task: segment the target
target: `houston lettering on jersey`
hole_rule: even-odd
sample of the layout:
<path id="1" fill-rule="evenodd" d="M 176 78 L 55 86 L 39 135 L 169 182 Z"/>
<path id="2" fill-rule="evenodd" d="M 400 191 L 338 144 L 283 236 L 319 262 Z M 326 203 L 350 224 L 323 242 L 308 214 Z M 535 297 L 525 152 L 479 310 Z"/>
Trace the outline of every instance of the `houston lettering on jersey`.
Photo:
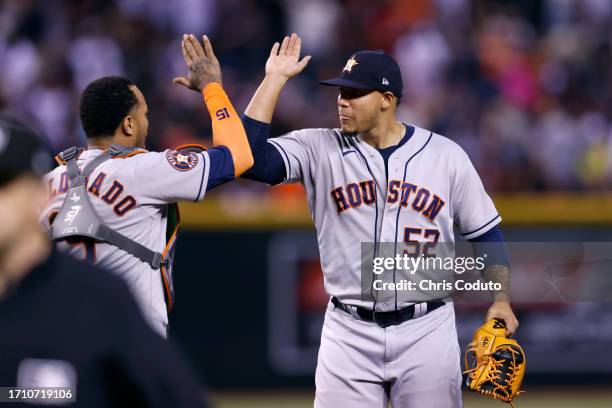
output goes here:
<path id="1" fill-rule="evenodd" d="M 410 205 L 412 209 L 420 213 L 433 222 L 444 206 L 445 202 L 440 196 L 433 194 L 427 189 L 408 182 L 404 182 L 399 180 L 390 180 L 388 186 L 387 203 L 391 204 L 399 202 L 402 207 L 407 207 Z M 345 187 L 340 186 L 331 191 L 331 196 L 337 208 L 339 214 L 349 209 L 359 207 L 363 205 L 372 205 L 376 199 L 376 191 L 372 180 L 349 184 Z"/>
<path id="2" fill-rule="evenodd" d="M 113 208 L 114 213 L 121 217 L 138 205 L 135 199 L 132 195 L 124 195 L 124 185 L 117 180 L 113 180 L 106 190 L 101 191 L 101 188 L 106 178 L 105 172 L 100 172 L 93 178 L 93 182 L 89 185 L 88 192 Z M 55 186 L 56 178 L 49 179 L 48 183 L 50 199 L 60 194 L 66 193 L 69 189 L 69 183 L 67 173 L 63 172 L 60 176 L 57 188 Z M 89 184 L 89 179 L 86 183 Z"/>

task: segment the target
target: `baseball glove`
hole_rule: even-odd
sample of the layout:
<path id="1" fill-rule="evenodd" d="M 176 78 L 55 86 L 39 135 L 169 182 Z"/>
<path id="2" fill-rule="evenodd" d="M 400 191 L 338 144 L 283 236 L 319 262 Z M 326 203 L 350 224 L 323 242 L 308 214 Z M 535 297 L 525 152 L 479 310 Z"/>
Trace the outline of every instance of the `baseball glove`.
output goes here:
<path id="1" fill-rule="evenodd" d="M 516 341 L 505 337 L 505 324 L 502 320 L 492 319 L 476 330 L 473 340 L 467 347 L 465 355 L 465 361 L 467 377 L 466 384 L 469 389 L 483 394 L 510 404 L 515 396 L 524 391 L 519 391 L 524 376 L 526 359 L 523 349 Z"/>

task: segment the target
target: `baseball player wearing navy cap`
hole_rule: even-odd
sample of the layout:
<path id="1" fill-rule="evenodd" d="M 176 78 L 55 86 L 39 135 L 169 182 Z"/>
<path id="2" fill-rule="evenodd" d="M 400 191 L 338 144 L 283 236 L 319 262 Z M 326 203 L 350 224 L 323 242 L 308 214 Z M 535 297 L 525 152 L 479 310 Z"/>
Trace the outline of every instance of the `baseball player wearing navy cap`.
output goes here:
<path id="1" fill-rule="evenodd" d="M 431 131 L 398 121 L 395 112 L 403 91 L 400 68 L 392 57 L 381 51 L 361 51 L 350 56 L 339 77 L 321 83 L 339 87 L 338 106 L 340 129 L 305 129 L 268 139 L 269 124 L 280 93 L 287 80 L 301 72 L 309 61 L 309 56 L 300 60 L 301 39 L 294 34 L 275 44 L 266 65 L 266 75 L 246 110 L 243 119 L 256 164 L 243 177 L 274 185 L 283 182 L 301 182 L 305 187 L 309 208 L 316 227 L 325 288 L 330 297 L 323 328 L 315 378 L 316 390 L 315 407 L 386 407 L 389 400 L 394 407 L 461 407 L 461 370 L 453 304 L 445 298 L 413 302 L 368 300 L 362 296 L 361 267 L 361 243 L 409 242 L 424 251 L 440 242 L 455 242 L 454 224 L 465 239 L 477 241 L 501 241 L 500 217 L 467 155 L 456 143 Z M 511 309 L 508 294 L 510 273 L 505 253 L 500 253 L 485 267 L 485 278 L 502 284 L 502 290 L 495 293 L 495 302 L 488 311 L 486 320 L 493 317 L 505 320 L 509 333 L 516 331 L 518 322 Z"/>
<path id="2" fill-rule="evenodd" d="M 324 85 L 334 86 L 364 90 L 386 92 L 390 92 L 398 98 L 401 98 L 403 85 L 400 68 L 394 59 L 383 51 L 359 51 L 352 56 L 347 62 L 340 77 L 319 82 Z"/>

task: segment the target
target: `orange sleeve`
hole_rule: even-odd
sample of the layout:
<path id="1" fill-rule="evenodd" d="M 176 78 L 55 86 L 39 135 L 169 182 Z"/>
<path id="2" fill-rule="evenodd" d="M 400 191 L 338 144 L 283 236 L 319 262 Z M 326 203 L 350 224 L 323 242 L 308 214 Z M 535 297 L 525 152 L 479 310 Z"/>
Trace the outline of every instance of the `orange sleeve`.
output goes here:
<path id="1" fill-rule="evenodd" d="M 204 100 L 211 117 L 212 122 L 213 142 L 214 146 L 224 145 L 229 149 L 232 155 L 234 165 L 235 175 L 237 177 L 253 166 L 253 157 L 245 131 L 242 122 L 221 85 L 216 82 L 211 82 L 204 88 L 203 92 Z"/>

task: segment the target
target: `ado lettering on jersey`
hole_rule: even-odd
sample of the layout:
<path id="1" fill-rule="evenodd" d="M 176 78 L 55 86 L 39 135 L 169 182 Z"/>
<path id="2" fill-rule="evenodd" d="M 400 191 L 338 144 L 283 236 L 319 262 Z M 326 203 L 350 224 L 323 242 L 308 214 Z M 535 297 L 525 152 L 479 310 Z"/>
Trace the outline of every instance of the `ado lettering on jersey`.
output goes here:
<path id="1" fill-rule="evenodd" d="M 231 162 L 231 156 L 214 147 L 208 151 L 194 153 L 195 159 L 187 152 L 179 153 L 175 150 L 155 152 L 138 151 L 129 156 L 110 159 L 99 165 L 86 181 L 89 198 L 97 213 L 108 227 L 152 250 L 161 253 L 173 239 L 167 236 L 171 213 L 169 204 L 179 201 L 194 201 L 203 199 L 211 181 L 218 178 L 225 173 L 216 169 L 221 167 L 211 162 L 211 157 L 217 157 L 216 162 Z M 164 284 L 158 271 L 154 271 L 151 266 L 114 245 L 103 242 L 68 240 L 57 245 L 79 259 L 87 259 L 125 278 L 129 285 L 144 314 L 158 332 L 163 334 L 168 320 L 164 291 Z M 41 222 L 48 227 L 66 199 L 69 184 L 65 166 L 60 165 L 44 177 L 49 187 L 50 199 L 41 215 Z M 92 148 L 81 153 L 77 162 L 81 170 L 102 154 L 102 150 Z M 176 158 L 176 165 L 186 169 L 179 169 L 169 161 L 167 157 Z"/>
<path id="2" fill-rule="evenodd" d="M 99 172 L 94 176 L 87 179 L 88 191 L 93 197 L 96 197 L 106 204 L 112 207 L 115 214 L 121 217 L 137 206 L 137 200 L 125 190 L 124 184 L 117 179 L 114 179 L 110 182 L 106 184 L 106 188 L 102 189 L 103 184 L 107 178 L 107 174 L 103 172 Z M 59 177 L 52 177 L 48 179 L 49 194 L 50 200 L 59 195 L 68 192 L 68 181 L 67 172 L 62 172 Z"/>

